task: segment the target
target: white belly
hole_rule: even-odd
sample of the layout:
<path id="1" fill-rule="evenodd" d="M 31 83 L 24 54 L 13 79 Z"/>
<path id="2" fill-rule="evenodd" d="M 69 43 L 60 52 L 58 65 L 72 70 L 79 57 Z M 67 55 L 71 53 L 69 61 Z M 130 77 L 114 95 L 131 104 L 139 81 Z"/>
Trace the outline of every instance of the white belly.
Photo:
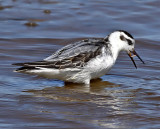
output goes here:
<path id="1" fill-rule="evenodd" d="M 99 78 L 100 77 L 106 74 L 111 68 L 114 64 L 115 63 L 112 57 L 110 56 L 100 56 L 102 57 L 97 57 L 97 58 L 90 62 L 89 63 L 87 66 L 86 70 L 88 70 L 90 74 L 91 79 Z"/>
<path id="2" fill-rule="evenodd" d="M 43 68 L 39 70 L 34 70 L 27 73 L 34 74 L 35 74 L 43 77 L 57 79 L 65 81 L 73 82 L 78 83 L 82 83 L 89 84 L 91 79 L 99 78 L 100 77 L 106 74 L 111 68 L 114 64 L 114 61 L 112 57 L 110 56 L 100 56 L 100 55 L 96 57 L 96 58 L 89 61 L 86 66 L 85 66 L 81 69 L 76 68 L 58 69 L 49 69 Z"/>

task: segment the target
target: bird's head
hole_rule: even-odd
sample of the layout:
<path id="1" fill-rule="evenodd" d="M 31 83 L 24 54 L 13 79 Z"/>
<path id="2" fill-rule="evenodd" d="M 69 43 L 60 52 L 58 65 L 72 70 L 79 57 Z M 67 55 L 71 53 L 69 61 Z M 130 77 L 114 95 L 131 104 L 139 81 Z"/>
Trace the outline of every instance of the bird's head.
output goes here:
<path id="1" fill-rule="evenodd" d="M 106 37 L 106 38 L 111 45 L 112 48 L 113 46 L 113 52 L 114 50 L 117 51 L 126 51 L 129 56 L 131 59 L 136 68 L 137 68 L 137 67 L 133 59 L 134 56 L 137 56 L 142 62 L 143 64 L 144 62 L 136 52 L 134 48 L 135 46 L 135 40 L 132 35 L 127 32 L 123 30 L 119 30 L 117 31 L 112 32 L 109 36 Z"/>

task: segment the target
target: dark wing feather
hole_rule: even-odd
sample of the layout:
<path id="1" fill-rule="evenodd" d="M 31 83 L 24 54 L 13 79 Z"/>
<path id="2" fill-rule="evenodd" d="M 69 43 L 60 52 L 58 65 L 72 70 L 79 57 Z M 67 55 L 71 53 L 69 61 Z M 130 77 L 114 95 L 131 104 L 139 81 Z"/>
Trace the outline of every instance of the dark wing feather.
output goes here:
<path id="1" fill-rule="evenodd" d="M 68 45 L 59 50 L 52 55 L 48 58 L 43 61 L 32 62 L 22 63 L 18 63 L 13 65 L 23 66 L 20 68 L 16 70 L 18 71 L 22 71 L 35 69 L 44 68 L 53 68 L 57 69 L 72 68 L 81 68 L 89 61 L 96 56 L 101 54 L 101 50 L 104 45 L 107 46 L 107 43 L 103 40 L 93 39 L 89 39 L 87 40 L 83 40 L 79 42 L 77 42 L 73 44 Z"/>
<path id="2" fill-rule="evenodd" d="M 94 52 L 90 51 L 88 52 L 80 53 L 80 54 L 73 57 L 70 57 L 65 59 L 54 61 L 40 61 L 34 62 L 20 63 L 12 64 L 15 65 L 22 66 L 21 68 L 17 69 L 17 71 L 21 71 L 30 70 L 42 68 L 52 68 L 56 69 L 73 68 L 81 68 L 85 65 L 86 65 L 87 62 L 98 55 L 102 54 L 101 53 L 101 48 L 98 49 Z"/>
<path id="3" fill-rule="evenodd" d="M 54 61 L 63 59 L 72 57 L 81 54 L 79 53 L 84 53 L 90 51 L 94 52 L 95 51 L 99 48 L 98 47 L 103 45 L 106 44 L 106 43 L 107 42 L 102 39 L 86 39 L 78 42 L 72 43 L 74 44 L 70 44 L 66 46 L 65 46 L 59 50 L 54 53 L 50 56 L 47 58 L 43 60 L 48 61 Z"/>

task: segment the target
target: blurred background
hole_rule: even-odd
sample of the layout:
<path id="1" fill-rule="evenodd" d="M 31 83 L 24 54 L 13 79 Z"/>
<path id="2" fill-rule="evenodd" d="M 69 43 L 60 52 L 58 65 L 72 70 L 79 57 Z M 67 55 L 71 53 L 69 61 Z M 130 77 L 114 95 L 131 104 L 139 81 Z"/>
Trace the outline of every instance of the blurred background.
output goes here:
<path id="1" fill-rule="evenodd" d="M 113 30 L 122 29 L 127 30 L 135 36 L 141 38 L 159 40 L 159 29 L 160 25 L 159 16 L 160 11 L 159 8 L 160 2 L 157 0 L 146 0 L 148 1 L 139 0 L 131 1 L 123 0 L 120 2 L 115 1 L 103 0 L 98 1 L 94 0 L 93 1 L 87 0 L 76 0 L 78 1 L 70 0 L 67 1 L 63 0 L 0 0 L 0 18 L 1 22 L 0 27 L 1 28 L 0 35 L 1 38 L 70 38 L 93 37 L 103 37 L 107 35 Z M 27 27 L 30 25 L 24 25 L 30 22 L 35 23 L 34 28 Z"/>

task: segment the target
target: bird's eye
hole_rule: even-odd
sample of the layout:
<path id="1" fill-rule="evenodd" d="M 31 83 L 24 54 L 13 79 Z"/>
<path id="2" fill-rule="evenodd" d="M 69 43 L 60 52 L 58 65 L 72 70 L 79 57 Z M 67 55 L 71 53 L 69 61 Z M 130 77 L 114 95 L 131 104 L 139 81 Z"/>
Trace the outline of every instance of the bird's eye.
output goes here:
<path id="1" fill-rule="evenodd" d="M 120 39 L 123 41 L 125 41 L 125 37 L 122 35 L 121 34 Z"/>

